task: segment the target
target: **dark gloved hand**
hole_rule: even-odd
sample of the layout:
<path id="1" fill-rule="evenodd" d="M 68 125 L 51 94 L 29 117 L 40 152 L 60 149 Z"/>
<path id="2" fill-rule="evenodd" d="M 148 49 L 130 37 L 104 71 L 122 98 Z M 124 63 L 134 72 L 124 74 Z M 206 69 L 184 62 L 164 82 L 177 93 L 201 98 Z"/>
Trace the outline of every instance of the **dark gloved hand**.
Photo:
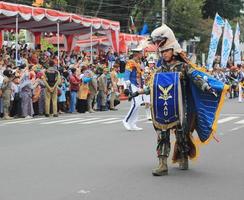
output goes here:
<path id="1" fill-rule="evenodd" d="M 124 92 L 125 96 L 129 96 L 130 94 L 130 93 L 129 89 L 125 89 Z"/>
<path id="2" fill-rule="evenodd" d="M 139 92 L 137 91 L 133 93 L 129 96 L 128 100 L 131 101 L 132 99 L 133 98 L 138 96 L 139 94 Z"/>
<path id="3" fill-rule="evenodd" d="M 215 89 L 214 91 L 214 89 L 210 87 L 209 89 L 208 87 L 208 92 L 216 97 L 218 97 L 218 95 L 216 91 Z"/>

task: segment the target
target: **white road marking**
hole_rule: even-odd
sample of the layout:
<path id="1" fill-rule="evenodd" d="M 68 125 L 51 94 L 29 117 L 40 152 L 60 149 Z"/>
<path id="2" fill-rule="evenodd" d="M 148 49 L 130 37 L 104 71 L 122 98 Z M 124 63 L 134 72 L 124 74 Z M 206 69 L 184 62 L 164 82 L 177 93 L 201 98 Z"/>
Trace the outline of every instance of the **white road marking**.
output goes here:
<path id="1" fill-rule="evenodd" d="M 76 123 L 89 121 L 98 119 L 100 118 L 89 118 L 85 119 L 82 119 L 68 122 L 64 122 L 63 124 L 72 124 Z"/>
<path id="2" fill-rule="evenodd" d="M 94 124 L 95 123 L 108 121 L 117 119 L 119 118 L 108 118 L 106 119 L 102 119 L 94 121 L 84 122 L 79 124 Z"/>
<path id="3" fill-rule="evenodd" d="M 230 130 L 233 131 L 234 131 L 244 128 L 244 124 L 243 126 L 239 126 L 232 129 Z"/>
<path id="4" fill-rule="evenodd" d="M 121 122 L 123 121 L 123 119 L 119 119 L 117 120 L 110 121 L 106 122 L 101 123 L 103 124 L 111 124 Z M 146 121 L 148 119 L 144 118 L 139 120 L 138 121 L 138 122 L 142 121 Z"/>
<path id="5" fill-rule="evenodd" d="M 147 119 L 148 118 L 145 118 L 137 120 L 137 122 L 146 121 Z"/>
<path id="6" fill-rule="evenodd" d="M 114 120 L 106 122 L 101 123 L 103 124 L 111 124 L 115 123 L 122 122 L 122 119 L 117 119 L 119 120 Z"/>
<path id="7" fill-rule="evenodd" d="M 76 193 L 81 194 L 87 194 L 91 192 L 87 190 L 88 191 L 84 190 L 80 190 Z"/>
<path id="8" fill-rule="evenodd" d="M 228 117 L 218 120 L 218 124 L 221 124 L 238 118 L 240 117 Z"/>
<path id="9" fill-rule="evenodd" d="M 240 120 L 240 121 L 235 122 L 235 124 L 244 124 L 244 120 Z"/>
<path id="10" fill-rule="evenodd" d="M 244 114 L 238 113 L 240 114 L 236 113 L 222 113 L 224 114 L 220 114 L 220 116 L 244 116 Z"/>
<path id="11" fill-rule="evenodd" d="M 65 119 L 52 121 L 40 123 L 45 125 L 49 124 L 53 124 L 63 122 L 70 121 L 78 119 L 82 119 L 80 118 L 68 118 L 70 119 Z"/>
<path id="12" fill-rule="evenodd" d="M 10 122 L 3 123 L 4 125 L 15 124 L 19 124 L 23 123 L 28 122 L 36 121 L 44 119 L 45 118 L 38 118 L 34 119 L 26 119 L 14 121 L 10 121 Z"/>

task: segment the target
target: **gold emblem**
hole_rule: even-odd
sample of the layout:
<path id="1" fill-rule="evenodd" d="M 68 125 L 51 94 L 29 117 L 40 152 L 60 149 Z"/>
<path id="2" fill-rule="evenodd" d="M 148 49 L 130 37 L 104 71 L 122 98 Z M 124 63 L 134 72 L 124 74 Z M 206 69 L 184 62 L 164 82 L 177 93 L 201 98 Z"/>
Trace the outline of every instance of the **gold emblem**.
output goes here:
<path id="1" fill-rule="evenodd" d="M 159 88 L 162 92 L 162 94 L 160 94 L 159 99 L 164 99 L 162 100 L 166 101 L 171 98 L 173 97 L 169 94 L 169 91 L 173 88 L 173 84 L 169 85 L 169 86 L 165 88 L 159 85 Z"/>
<path id="2" fill-rule="evenodd" d="M 169 86 L 165 88 L 159 85 L 159 89 L 160 89 L 162 93 L 160 94 L 159 99 L 163 99 L 165 101 L 164 104 L 164 110 L 163 108 L 164 112 L 164 115 L 167 116 L 168 116 L 169 112 L 168 114 L 168 105 L 167 100 L 173 97 L 169 94 L 169 91 L 173 88 L 173 84 L 169 85 Z"/>

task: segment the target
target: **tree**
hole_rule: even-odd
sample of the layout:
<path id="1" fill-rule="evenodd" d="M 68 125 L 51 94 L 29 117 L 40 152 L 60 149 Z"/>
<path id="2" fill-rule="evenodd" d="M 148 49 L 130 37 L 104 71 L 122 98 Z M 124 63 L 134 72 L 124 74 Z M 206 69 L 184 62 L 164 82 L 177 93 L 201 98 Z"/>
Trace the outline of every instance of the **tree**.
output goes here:
<path id="1" fill-rule="evenodd" d="M 138 3 L 132 11 L 131 14 L 134 17 L 136 24 L 139 30 L 145 24 L 143 23 L 147 23 L 149 27 L 149 30 L 154 30 L 152 29 L 156 28 L 157 18 L 158 14 L 161 18 L 161 0 L 144 0 L 140 2 L 138 2 Z M 159 20 L 161 21 L 161 19 Z"/>
<path id="2" fill-rule="evenodd" d="M 202 53 L 207 53 L 208 51 L 211 35 L 212 28 L 214 20 L 209 18 L 207 19 L 201 19 L 199 24 L 199 30 L 200 42 L 196 44 L 196 52 L 199 56 Z"/>
<path id="3" fill-rule="evenodd" d="M 65 0 L 48 0 L 44 1 L 44 2 L 43 6 L 46 7 L 59 10 L 65 10 L 65 8 L 67 5 L 67 1 Z"/>
<path id="4" fill-rule="evenodd" d="M 242 0 L 206 0 L 205 2 L 202 10 L 203 16 L 205 19 L 211 17 L 209 18 L 214 18 L 217 11 L 220 15 L 221 16 L 230 20 L 236 17 L 239 17 L 240 15 L 240 11 L 243 7 L 243 3 Z"/>
<path id="5" fill-rule="evenodd" d="M 185 0 L 171 0 L 168 5 L 167 9 L 168 13 L 167 21 L 169 26 L 173 29 L 176 34 L 176 37 L 180 40 L 187 40 L 199 35 L 200 31 L 199 24 L 200 26 L 201 18 L 202 18 L 201 9 L 203 4 L 203 0 L 191 0 L 193 1 Z"/>
<path id="6" fill-rule="evenodd" d="M 128 25 L 130 18 L 131 13 L 132 11 L 136 6 L 138 2 L 138 0 L 122 0 L 124 1 L 116 0 L 99 0 L 101 1 L 93 0 L 84 0 L 84 14 L 87 15 L 92 16 L 96 16 L 102 18 L 104 18 L 120 22 L 122 32 L 123 31 L 128 31 Z"/>

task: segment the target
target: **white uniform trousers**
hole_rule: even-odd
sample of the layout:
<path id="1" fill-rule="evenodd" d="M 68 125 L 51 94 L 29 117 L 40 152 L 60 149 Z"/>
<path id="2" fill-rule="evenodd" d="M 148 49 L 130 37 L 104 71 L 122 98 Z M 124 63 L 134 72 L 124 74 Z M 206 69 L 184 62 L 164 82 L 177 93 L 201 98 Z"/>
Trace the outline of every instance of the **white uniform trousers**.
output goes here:
<path id="1" fill-rule="evenodd" d="M 142 97 L 140 94 L 139 96 L 132 98 L 131 102 L 131 106 L 129 111 L 124 120 L 127 123 L 132 127 L 135 127 L 136 125 L 136 123 L 138 119 L 138 114 L 139 108 L 143 101 L 142 102 Z M 131 84 L 131 89 L 133 93 L 139 90 L 140 89 L 135 86 L 136 85 Z"/>
<path id="2" fill-rule="evenodd" d="M 239 102 L 242 102 L 243 100 L 243 89 L 240 83 L 239 86 Z"/>

